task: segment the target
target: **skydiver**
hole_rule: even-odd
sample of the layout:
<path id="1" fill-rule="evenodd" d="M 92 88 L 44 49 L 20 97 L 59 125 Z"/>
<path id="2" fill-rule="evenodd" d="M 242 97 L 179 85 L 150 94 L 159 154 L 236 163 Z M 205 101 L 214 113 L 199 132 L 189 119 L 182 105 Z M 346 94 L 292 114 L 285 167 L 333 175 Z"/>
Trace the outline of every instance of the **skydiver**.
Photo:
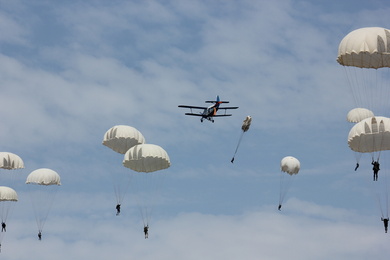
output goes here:
<path id="1" fill-rule="evenodd" d="M 281 209 L 282 205 L 280 204 L 279 203 L 278 210 L 281 211 Z"/>
<path id="2" fill-rule="evenodd" d="M 385 232 L 386 233 L 387 233 L 388 227 L 389 218 L 383 218 L 382 216 L 381 220 L 384 222 Z"/>
<path id="3" fill-rule="evenodd" d="M 116 215 L 118 216 L 120 213 L 120 209 L 121 205 L 119 204 L 117 204 L 116 207 L 117 212 Z"/>
<path id="4" fill-rule="evenodd" d="M 356 163 L 355 172 L 359 167 L 360 166 L 359 163 Z"/>
<path id="5" fill-rule="evenodd" d="M 231 163 L 233 163 L 235 158 L 234 157 L 231 159 Z"/>
<path id="6" fill-rule="evenodd" d="M 42 235 L 40 230 L 38 234 L 38 239 L 41 240 L 42 239 Z"/>
<path id="7" fill-rule="evenodd" d="M 380 165 L 378 161 L 376 161 L 372 160 L 373 170 L 374 175 L 373 176 L 373 180 L 376 181 L 377 181 L 378 177 L 378 173 L 380 169 Z"/>
<path id="8" fill-rule="evenodd" d="M 148 237 L 148 230 L 149 228 L 147 224 L 146 226 L 144 226 L 145 239 L 149 238 Z"/>
<path id="9" fill-rule="evenodd" d="M 2 227 L 2 231 L 1 232 L 3 232 L 3 231 L 6 232 L 6 224 L 3 222 L 1 223 Z"/>

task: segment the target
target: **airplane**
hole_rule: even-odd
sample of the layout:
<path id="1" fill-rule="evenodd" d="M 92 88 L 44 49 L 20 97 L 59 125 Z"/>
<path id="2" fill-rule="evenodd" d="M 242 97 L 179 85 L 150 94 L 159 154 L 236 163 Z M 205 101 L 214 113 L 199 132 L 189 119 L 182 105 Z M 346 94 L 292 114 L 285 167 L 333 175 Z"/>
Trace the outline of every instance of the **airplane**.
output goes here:
<path id="1" fill-rule="evenodd" d="M 205 103 L 212 103 L 214 104 L 208 107 L 193 106 L 185 105 L 180 105 L 177 107 L 185 108 L 189 108 L 191 109 L 191 113 L 185 113 L 185 115 L 196 116 L 197 116 L 201 117 L 201 121 L 202 123 L 204 119 L 206 119 L 214 123 L 214 117 L 221 117 L 232 116 L 232 114 L 226 114 L 226 110 L 231 109 L 236 109 L 239 107 L 220 107 L 220 104 L 225 103 L 229 103 L 229 101 L 221 101 L 218 95 L 217 96 L 215 101 L 205 101 Z M 203 109 L 203 112 L 198 113 L 194 113 L 193 114 L 192 109 Z M 221 114 L 217 115 L 217 111 L 220 109 L 225 109 L 225 114 Z"/>

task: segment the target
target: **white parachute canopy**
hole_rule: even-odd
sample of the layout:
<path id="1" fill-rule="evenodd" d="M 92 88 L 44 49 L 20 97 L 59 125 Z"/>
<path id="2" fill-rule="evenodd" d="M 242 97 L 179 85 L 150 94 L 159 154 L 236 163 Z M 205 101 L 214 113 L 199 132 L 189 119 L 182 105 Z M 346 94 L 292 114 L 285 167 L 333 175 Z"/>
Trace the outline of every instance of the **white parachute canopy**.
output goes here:
<path id="1" fill-rule="evenodd" d="M 16 191 L 11 188 L 4 186 L 0 186 L 0 201 L 18 201 L 18 197 Z"/>
<path id="2" fill-rule="evenodd" d="M 121 154 L 125 154 L 130 148 L 136 145 L 145 143 L 145 139 L 143 135 L 135 128 L 130 126 L 124 125 L 116 125 L 108 130 L 105 134 L 102 144 Z"/>
<path id="3" fill-rule="evenodd" d="M 290 175 L 298 174 L 298 173 L 300 169 L 300 164 L 299 160 L 294 157 L 290 156 L 287 156 L 282 159 L 280 164 L 281 170 L 282 171 L 287 173 Z"/>
<path id="4" fill-rule="evenodd" d="M 367 118 L 369 118 L 374 117 L 374 113 L 370 110 L 365 108 L 355 108 L 351 110 L 350 110 L 347 115 L 347 121 L 353 123 L 357 123 Z"/>
<path id="5" fill-rule="evenodd" d="M 46 168 L 42 168 L 34 171 L 29 174 L 26 180 L 26 184 L 31 184 L 46 185 L 61 185 L 60 180 L 60 175 L 56 172 L 53 170 Z"/>
<path id="6" fill-rule="evenodd" d="M 375 112 L 375 114 L 380 114 L 384 115 L 388 111 L 390 106 L 389 101 L 388 88 L 390 80 L 390 72 L 388 68 L 390 67 L 390 30 L 378 27 L 368 27 L 355 30 L 346 35 L 339 44 L 337 62 L 344 67 L 350 92 L 355 102 L 356 107 L 365 107 Z"/>
<path id="7" fill-rule="evenodd" d="M 361 28 L 353 31 L 343 38 L 339 45 L 337 62 L 344 66 L 350 66 L 362 68 L 372 68 L 376 69 L 390 66 L 390 32 L 388 29 L 377 27 L 368 27 L 366 28 Z"/>
<path id="8" fill-rule="evenodd" d="M 129 149 L 125 154 L 123 162 L 124 166 L 138 172 L 152 172 L 164 169 L 170 167 L 170 159 L 166 151 L 161 147 L 157 145 L 149 144 L 139 144 Z"/>
<path id="9" fill-rule="evenodd" d="M 24 168 L 24 163 L 22 159 L 17 155 L 9 152 L 0 152 L 0 168 L 9 170 L 14 169 L 20 169 Z"/>
<path id="10" fill-rule="evenodd" d="M 41 168 L 36 170 L 35 170 L 28 175 L 26 180 L 26 184 L 29 184 L 29 188 L 30 197 L 36 219 L 38 230 L 40 232 L 42 232 L 45 223 L 48 215 L 53 204 L 58 188 L 61 184 L 60 179 L 60 175 L 53 170 L 46 168 Z"/>
<path id="11" fill-rule="evenodd" d="M 349 133 L 348 138 L 348 144 L 351 150 L 362 153 L 369 153 L 378 152 L 386 150 L 390 150 L 390 119 L 386 117 L 381 117 L 377 116 L 379 117 L 374 117 L 365 119 L 358 123 L 353 126 Z"/>

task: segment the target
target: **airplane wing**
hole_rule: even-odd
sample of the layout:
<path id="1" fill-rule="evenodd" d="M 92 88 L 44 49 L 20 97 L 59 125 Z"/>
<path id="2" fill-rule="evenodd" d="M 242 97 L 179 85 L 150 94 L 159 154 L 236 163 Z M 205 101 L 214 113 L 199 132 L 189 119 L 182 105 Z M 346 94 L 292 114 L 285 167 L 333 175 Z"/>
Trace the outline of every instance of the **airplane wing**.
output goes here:
<path id="1" fill-rule="evenodd" d="M 221 117 L 232 116 L 232 114 L 222 114 L 218 115 L 214 115 L 211 117 Z"/>
<path id="2" fill-rule="evenodd" d="M 229 103 L 229 101 L 205 101 L 205 103 Z"/>
<path id="3" fill-rule="evenodd" d="M 185 113 L 185 115 L 196 116 L 202 116 L 202 114 L 189 113 Z"/>
<path id="4" fill-rule="evenodd" d="M 197 109 L 207 109 L 207 107 L 192 106 L 184 105 L 179 105 L 178 107 L 184 108 Z"/>
<path id="5" fill-rule="evenodd" d="M 219 107 L 219 111 L 221 109 L 226 109 L 224 110 L 231 109 L 236 109 L 239 107 Z"/>

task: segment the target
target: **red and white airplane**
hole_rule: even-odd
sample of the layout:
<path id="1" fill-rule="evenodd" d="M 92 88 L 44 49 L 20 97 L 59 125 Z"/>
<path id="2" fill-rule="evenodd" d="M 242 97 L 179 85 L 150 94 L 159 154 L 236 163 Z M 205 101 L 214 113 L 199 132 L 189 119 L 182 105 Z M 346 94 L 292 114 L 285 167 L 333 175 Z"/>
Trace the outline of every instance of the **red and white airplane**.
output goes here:
<path id="1" fill-rule="evenodd" d="M 197 116 L 201 117 L 201 121 L 202 123 L 204 119 L 206 119 L 214 123 L 214 117 L 224 117 L 233 115 L 231 114 L 226 114 L 226 110 L 231 109 L 236 109 L 239 107 L 220 107 L 220 104 L 225 103 L 229 103 L 229 101 L 220 101 L 220 99 L 218 95 L 215 101 L 205 101 L 205 103 L 212 103 L 214 104 L 208 107 L 193 106 L 185 105 L 180 105 L 177 107 L 185 108 L 189 108 L 191 109 L 191 113 L 185 113 L 185 115 L 196 116 Z M 194 113 L 193 114 L 192 109 L 200 109 L 204 111 L 199 113 Z M 220 108 L 225 110 L 225 114 L 217 114 L 217 112 Z"/>

